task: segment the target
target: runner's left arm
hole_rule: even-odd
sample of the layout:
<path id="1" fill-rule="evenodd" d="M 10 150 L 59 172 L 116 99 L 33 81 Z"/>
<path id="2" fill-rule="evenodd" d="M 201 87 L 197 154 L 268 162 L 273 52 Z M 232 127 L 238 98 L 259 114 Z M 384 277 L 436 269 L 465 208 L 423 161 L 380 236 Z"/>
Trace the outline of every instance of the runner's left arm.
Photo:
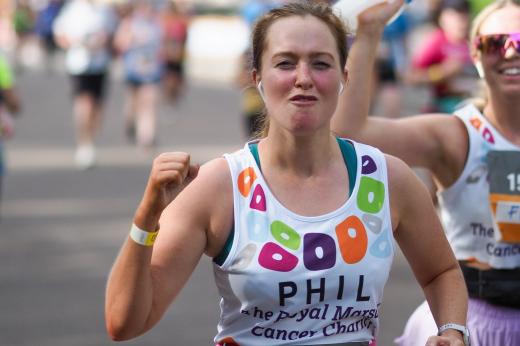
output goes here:
<path id="1" fill-rule="evenodd" d="M 392 210 L 392 222 L 394 229 L 394 236 L 402 251 L 409 263 L 416 278 L 423 290 L 435 320 L 438 326 L 450 323 L 466 325 L 466 320 L 468 296 L 461 270 L 443 231 L 438 215 L 427 190 L 411 169 L 403 161 L 391 156 L 387 156 L 390 195 Z M 433 337 L 428 345 L 444 345 L 443 340 L 451 339 L 447 345 L 458 345 L 462 340 L 462 335 L 454 330 L 439 337 Z"/>

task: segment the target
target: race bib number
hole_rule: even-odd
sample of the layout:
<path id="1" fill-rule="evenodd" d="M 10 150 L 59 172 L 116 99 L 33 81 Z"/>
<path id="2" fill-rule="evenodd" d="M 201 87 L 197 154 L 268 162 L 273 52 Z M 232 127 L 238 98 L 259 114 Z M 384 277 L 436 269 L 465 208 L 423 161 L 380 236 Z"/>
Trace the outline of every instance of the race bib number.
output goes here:
<path id="1" fill-rule="evenodd" d="M 520 151 L 490 151 L 487 156 L 489 171 L 489 200 L 495 225 L 495 237 L 497 241 L 512 243 L 520 243 Z"/>

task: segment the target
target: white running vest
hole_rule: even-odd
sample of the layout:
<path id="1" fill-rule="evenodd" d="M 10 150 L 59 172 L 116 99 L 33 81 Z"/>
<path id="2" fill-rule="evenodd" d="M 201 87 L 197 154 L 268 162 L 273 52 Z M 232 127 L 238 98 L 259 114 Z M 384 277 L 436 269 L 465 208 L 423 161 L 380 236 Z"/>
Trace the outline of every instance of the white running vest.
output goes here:
<path id="1" fill-rule="evenodd" d="M 299 215 L 285 208 L 272 194 L 247 144 L 244 149 L 225 156 L 229 165 L 233 181 L 234 215 L 234 238 L 229 254 L 221 266 L 214 264 L 215 279 L 221 298 L 221 314 L 214 342 L 229 345 L 318 345 L 354 342 L 369 342 L 375 338 L 379 324 L 379 313 L 384 287 L 388 277 L 394 254 L 386 163 L 383 154 L 375 148 L 353 142 L 357 156 L 357 172 L 355 186 L 349 199 L 338 209 L 324 215 L 311 217 Z M 347 185 L 337 187 L 346 190 Z"/>
<path id="2" fill-rule="evenodd" d="M 495 227 L 489 202 L 489 168 L 487 162 L 488 152 L 493 151 L 520 151 L 520 147 L 514 145 L 504 138 L 489 122 L 474 105 L 470 104 L 455 112 L 455 115 L 462 119 L 467 129 L 469 136 L 469 148 L 467 160 L 462 174 L 452 186 L 438 194 L 442 219 L 447 237 L 458 260 L 470 260 L 474 259 L 486 263 L 497 269 L 508 269 L 520 267 L 520 244 L 497 242 L 495 238 Z"/>

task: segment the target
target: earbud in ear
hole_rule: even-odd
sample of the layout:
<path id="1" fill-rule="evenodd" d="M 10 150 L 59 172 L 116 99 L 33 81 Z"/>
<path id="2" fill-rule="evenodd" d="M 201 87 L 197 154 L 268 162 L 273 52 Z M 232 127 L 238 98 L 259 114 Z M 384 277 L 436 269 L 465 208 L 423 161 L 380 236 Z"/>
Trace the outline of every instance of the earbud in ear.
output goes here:
<path id="1" fill-rule="evenodd" d="M 479 76 L 482 80 L 485 76 L 485 74 L 481 61 L 477 61 L 476 63 L 475 61 L 475 66 Z"/>
<path id="2" fill-rule="evenodd" d="M 344 88 L 344 86 L 343 82 L 340 82 L 339 84 L 338 95 L 339 95 L 343 92 Z"/>
<path id="3" fill-rule="evenodd" d="M 257 88 L 259 93 L 262 99 L 265 103 L 265 98 L 263 90 L 262 81 L 260 81 L 259 83 L 258 81 Z"/>

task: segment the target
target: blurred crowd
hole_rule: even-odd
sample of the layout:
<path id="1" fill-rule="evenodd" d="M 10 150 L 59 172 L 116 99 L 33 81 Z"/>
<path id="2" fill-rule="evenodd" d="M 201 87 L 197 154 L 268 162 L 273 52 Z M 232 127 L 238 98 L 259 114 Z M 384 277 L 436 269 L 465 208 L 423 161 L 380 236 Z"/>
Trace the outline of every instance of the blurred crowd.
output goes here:
<path id="1" fill-rule="evenodd" d="M 157 103 L 166 100 L 174 104 L 182 96 L 185 85 L 186 45 L 193 17 L 206 15 L 200 9 L 200 1 L 168 0 L 0 0 L 0 53 L 15 74 L 36 66 L 51 73 L 65 71 L 71 76 L 71 86 L 74 96 L 72 113 L 74 117 L 76 136 L 75 164 L 82 169 L 92 167 L 96 161 L 95 139 L 101 124 L 107 79 L 116 61 L 122 69 L 128 92 L 124 110 L 126 134 L 131 141 L 144 150 L 148 150 L 156 144 Z M 374 103 L 380 106 L 380 115 L 394 118 L 404 115 L 403 103 L 407 86 L 420 87 L 429 91 L 422 103 L 423 111 L 452 112 L 459 102 L 477 91 L 478 72 L 472 64 L 467 41 L 470 19 L 491 0 L 414 0 L 386 29 L 375 68 L 377 77 L 373 82 Z M 255 136 L 263 109 L 262 100 L 250 78 L 250 51 L 246 49 L 233 81 L 243 92 L 241 108 L 244 121 L 244 132 L 247 137 Z M 241 19 L 249 30 L 259 16 L 288 0 L 239 0 L 228 2 L 228 9 L 217 14 Z M 4 106 L 2 113 L 11 113 Z M 14 85 L 8 85 L 12 92 Z"/>
<path id="2" fill-rule="evenodd" d="M 184 2 L 143 0 L 110 2 L 98 0 L 18 0 L 14 1 L 2 1 L 0 6 L 0 48 L 3 55 L 8 58 L 14 71 L 19 74 L 29 67 L 45 69 L 49 72 L 66 71 L 71 77 L 71 86 L 73 93 L 73 111 L 76 134 L 76 144 L 75 163 L 79 169 L 91 168 L 96 162 L 95 139 L 101 125 L 106 86 L 114 61 L 119 62 L 128 88 L 128 96 L 124 112 L 127 137 L 141 148 L 148 151 L 156 141 L 156 110 L 159 94 L 172 103 L 176 102 L 183 90 L 185 49 L 191 7 Z"/>

